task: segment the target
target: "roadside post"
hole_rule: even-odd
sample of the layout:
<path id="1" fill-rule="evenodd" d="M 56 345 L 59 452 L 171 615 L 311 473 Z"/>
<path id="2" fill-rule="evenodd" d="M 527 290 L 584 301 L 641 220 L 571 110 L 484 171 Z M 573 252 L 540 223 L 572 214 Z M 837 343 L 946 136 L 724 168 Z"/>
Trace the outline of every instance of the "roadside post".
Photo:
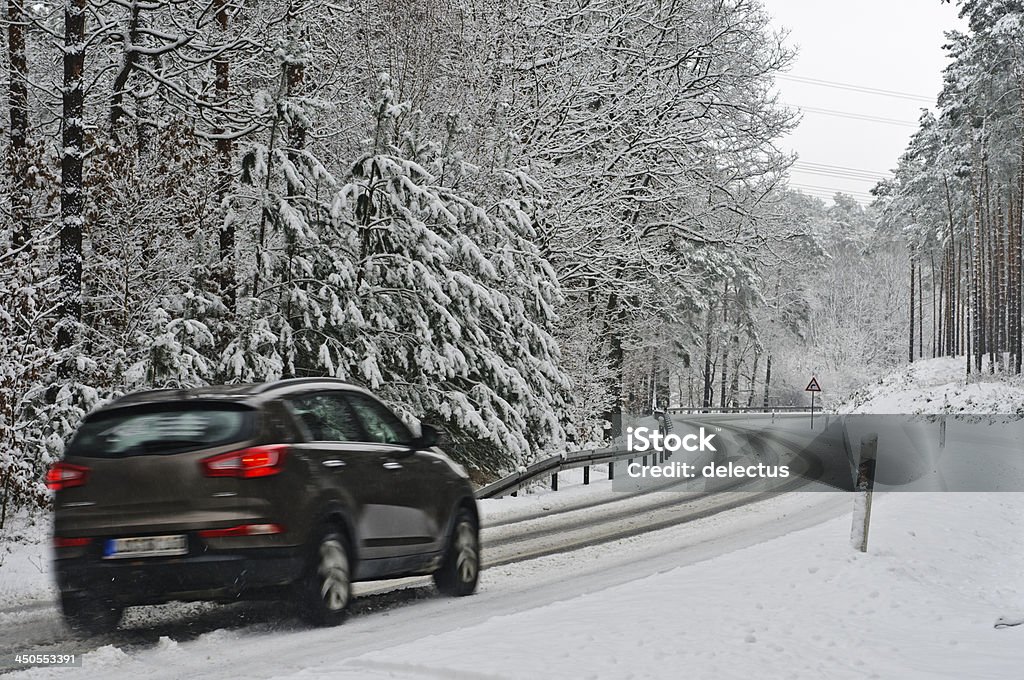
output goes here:
<path id="1" fill-rule="evenodd" d="M 851 535 L 853 546 L 862 552 L 866 552 L 867 546 L 872 500 L 875 473 L 878 437 L 876 433 L 864 437 L 861 442 L 853 520 Z"/>
<path id="2" fill-rule="evenodd" d="M 810 381 L 805 390 L 811 393 L 811 410 L 810 427 L 813 431 L 814 409 L 815 395 L 822 391 L 816 377 L 812 376 Z"/>

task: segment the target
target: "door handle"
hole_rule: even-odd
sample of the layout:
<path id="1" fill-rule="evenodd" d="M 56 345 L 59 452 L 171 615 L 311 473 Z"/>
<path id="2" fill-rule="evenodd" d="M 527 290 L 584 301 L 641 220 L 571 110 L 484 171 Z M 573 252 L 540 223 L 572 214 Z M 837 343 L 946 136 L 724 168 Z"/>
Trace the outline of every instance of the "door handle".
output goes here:
<path id="1" fill-rule="evenodd" d="M 390 470 L 397 470 L 402 468 L 403 466 L 400 462 L 389 461 L 382 464 L 384 468 Z"/>
<path id="2" fill-rule="evenodd" d="M 347 463 L 343 460 L 335 459 L 330 459 L 322 462 L 323 466 L 330 468 L 344 467 Z"/>

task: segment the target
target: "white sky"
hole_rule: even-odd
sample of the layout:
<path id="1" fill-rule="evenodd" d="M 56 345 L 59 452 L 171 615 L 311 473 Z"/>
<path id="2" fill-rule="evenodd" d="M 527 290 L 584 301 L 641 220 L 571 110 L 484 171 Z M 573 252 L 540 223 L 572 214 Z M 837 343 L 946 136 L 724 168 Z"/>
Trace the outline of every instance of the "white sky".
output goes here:
<path id="1" fill-rule="evenodd" d="M 807 193 L 827 199 L 839 189 L 867 203 L 869 189 L 895 165 L 916 127 L 921 108 L 933 106 L 942 82 L 944 30 L 964 27 L 953 5 L 934 0 L 859 0 L 853 3 L 841 3 L 830 0 L 763 0 L 777 27 L 790 29 L 789 44 L 800 51 L 787 77 L 807 78 L 926 97 L 928 102 L 846 90 L 783 78 L 777 80 L 784 102 L 803 109 L 803 120 L 794 133 L 781 141 L 781 148 L 798 152 L 800 159 L 791 174 L 791 184 Z M 910 126 L 841 117 L 810 111 L 804 107 L 907 122 Z M 866 170 L 872 178 L 861 178 Z"/>

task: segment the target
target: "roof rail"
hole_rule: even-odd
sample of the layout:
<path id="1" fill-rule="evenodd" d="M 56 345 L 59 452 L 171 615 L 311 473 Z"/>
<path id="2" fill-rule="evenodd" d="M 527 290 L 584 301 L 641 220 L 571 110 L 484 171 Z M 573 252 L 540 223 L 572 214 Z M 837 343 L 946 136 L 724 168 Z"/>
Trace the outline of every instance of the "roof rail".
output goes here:
<path id="1" fill-rule="evenodd" d="M 107 405 L 111 405 L 123 402 L 129 402 L 134 401 L 147 395 L 164 392 L 183 391 L 181 388 L 156 388 L 145 390 L 128 392 L 110 401 Z"/>
<path id="2" fill-rule="evenodd" d="M 285 379 L 270 382 L 262 383 L 255 392 L 258 393 L 263 393 L 282 386 L 306 384 L 332 382 L 342 385 L 352 385 L 353 383 L 339 378 L 324 376 L 322 377 L 301 377 Z"/>

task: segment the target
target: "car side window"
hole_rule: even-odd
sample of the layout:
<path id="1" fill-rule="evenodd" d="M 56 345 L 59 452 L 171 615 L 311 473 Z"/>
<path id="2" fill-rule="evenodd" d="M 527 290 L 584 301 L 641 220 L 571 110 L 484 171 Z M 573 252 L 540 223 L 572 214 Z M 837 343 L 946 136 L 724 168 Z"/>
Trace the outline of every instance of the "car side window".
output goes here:
<path id="1" fill-rule="evenodd" d="M 400 419 L 384 406 L 372 398 L 357 392 L 353 392 L 346 395 L 348 400 L 366 432 L 370 442 L 390 444 L 410 444 L 413 439 L 411 432 Z"/>
<path id="2" fill-rule="evenodd" d="M 264 410 L 264 424 L 268 438 L 281 443 L 292 443 L 296 441 L 296 433 L 294 424 L 283 402 L 276 400 L 268 402 Z"/>
<path id="3" fill-rule="evenodd" d="M 365 438 L 360 428 L 359 423 L 345 399 L 338 393 L 321 393 L 295 397 L 289 401 L 298 419 L 308 431 L 312 441 L 360 441 Z"/>

